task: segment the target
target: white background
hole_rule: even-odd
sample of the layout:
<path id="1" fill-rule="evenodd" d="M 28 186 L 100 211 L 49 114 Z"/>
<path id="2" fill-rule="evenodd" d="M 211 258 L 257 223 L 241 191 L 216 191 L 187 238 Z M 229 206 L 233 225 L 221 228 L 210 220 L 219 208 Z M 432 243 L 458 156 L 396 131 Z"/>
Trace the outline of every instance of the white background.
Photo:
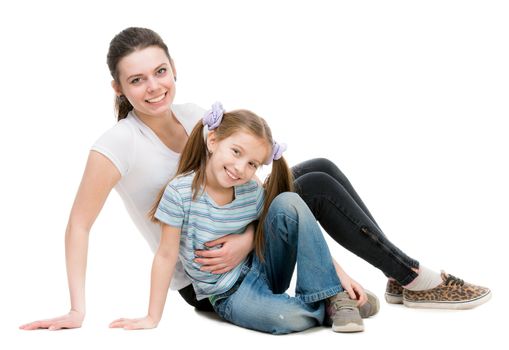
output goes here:
<path id="1" fill-rule="evenodd" d="M 3 2 L 1 6 L 1 151 L 0 318 L 0 349 L 174 348 L 185 341 L 188 347 L 260 349 L 279 345 L 289 348 L 396 346 L 420 348 L 443 347 L 473 348 L 504 339 L 507 281 L 508 148 L 507 130 L 509 77 L 509 10 L 505 1 L 147 1 L 58 2 L 44 1 Z M 287 157 L 292 165 L 313 157 L 328 157 L 345 172 L 387 235 L 402 249 L 431 268 L 440 269 L 493 289 L 493 301 L 469 312 L 414 310 L 382 303 L 380 314 L 366 321 L 366 332 L 354 335 L 335 334 L 325 327 L 287 336 L 272 336 L 242 329 L 190 309 L 175 292 L 170 295 L 163 320 L 156 330 L 131 332 L 106 328 L 114 318 L 142 316 L 147 308 L 151 253 L 127 216 L 116 192 L 110 196 L 91 233 L 87 279 L 87 317 L 82 329 L 57 332 L 17 330 L 21 323 L 65 313 L 69 306 L 65 271 L 63 238 L 68 214 L 92 143 L 115 122 L 106 54 L 111 37 L 129 25 L 152 28 L 163 36 L 178 67 L 177 103 L 194 102 L 206 107 L 220 99 L 227 109 L 247 108 L 268 119 L 277 138 L 290 144 Z M 351 275 L 382 298 L 386 280 L 382 273 L 329 240 L 333 254 Z"/>

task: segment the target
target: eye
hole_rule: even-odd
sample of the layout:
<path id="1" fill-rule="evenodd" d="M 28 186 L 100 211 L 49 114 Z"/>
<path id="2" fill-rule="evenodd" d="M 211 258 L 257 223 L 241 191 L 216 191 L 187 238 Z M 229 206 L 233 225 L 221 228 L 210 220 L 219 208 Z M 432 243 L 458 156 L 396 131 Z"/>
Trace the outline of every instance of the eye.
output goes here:
<path id="1" fill-rule="evenodd" d="M 258 164 L 257 164 L 253 162 L 249 162 L 249 165 L 255 169 L 259 168 L 258 167 Z"/>
<path id="2" fill-rule="evenodd" d="M 232 151 L 235 156 L 239 156 L 240 155 L 240 151 L 238 149 L 234 148 L 232 148 Z"/>
<path id="3" fill-rule="evenodd" d="M 156 74 L 159 75 L 164 75 L 162 74 L 166 73 L 167 69 L 165 68 L 160 68 L 157 72 Z"/>
<path id="4" fill-rule="evenodd" d="M 135 78 L 131 80 L 130 83 L 134 85 L 136 85 L 140 83 L 141 79 L 142 78 Z"/>

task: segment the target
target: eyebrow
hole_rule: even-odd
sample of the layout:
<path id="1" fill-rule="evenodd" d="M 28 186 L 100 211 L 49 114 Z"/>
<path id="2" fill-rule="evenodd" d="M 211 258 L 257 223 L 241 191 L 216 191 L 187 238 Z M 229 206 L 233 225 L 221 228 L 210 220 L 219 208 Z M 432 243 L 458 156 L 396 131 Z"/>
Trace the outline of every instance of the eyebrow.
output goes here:
<path id="1" fill-rule="evenodd" d="M 136 75 L 132 75 L 126 78 L 126 81 L 129 81 L 134 78 L 139 77 L 144 75 L 142 74 L 134 74 Z M 163 66 L 167 66 L 167 63 L 163 63 L 161 64 L 154 69 L 154 71 L 156 71 L 163 67 Z"/>

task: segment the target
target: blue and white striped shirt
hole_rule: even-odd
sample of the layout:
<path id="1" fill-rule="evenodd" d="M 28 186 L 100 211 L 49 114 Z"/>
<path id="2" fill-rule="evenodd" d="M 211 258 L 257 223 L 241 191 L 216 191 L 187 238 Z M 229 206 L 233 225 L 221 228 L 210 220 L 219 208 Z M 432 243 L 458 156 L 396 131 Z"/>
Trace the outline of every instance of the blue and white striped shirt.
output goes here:
<path id="1" fill-rule="evenodd" d="M 222 206 L 217 205 L 208 195 L 205 191 L 201 191 L 193 202 L 192 197 L 192 183 L 195 174 L 193 173 L 173 179 L 166 188 L 155 215 L 158 220 L 173 227 L 181 228 L 180 248 L 179 255 L 187 275 L 191 278 L 198 300 L 228 291 L 238 279 L 242 268 L 246 261 L 242 262 L 229 272 L 222 274 L 214 274 L 199 270 L 201 265 L 193 261 L 195 257 L 194 251 L 210 249 L 203 244 L 229 234 L 239 234 L 244 232 L 248 224 L 258 219 L 263 207 L 264 191 L 262 186 L 253 180 L 243 185 L 234 187 L 235 198 L 232 202 Z"/>

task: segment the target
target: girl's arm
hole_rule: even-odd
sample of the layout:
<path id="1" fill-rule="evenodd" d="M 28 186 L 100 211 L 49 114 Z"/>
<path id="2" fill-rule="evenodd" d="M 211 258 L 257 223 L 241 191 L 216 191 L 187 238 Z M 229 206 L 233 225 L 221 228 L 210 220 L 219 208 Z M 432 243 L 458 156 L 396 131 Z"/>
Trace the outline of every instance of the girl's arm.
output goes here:
<path id="1" fill-rule="evenodd" d="M 161 319 L 169 287 L 178 258 L 180 239 L 180 228 L 171 227 L 167 225 L 163 225 L 161 239 L 159 247 L 154 257 L 151 275 L 151 285 L 149 306 L 147 315 L 141 318 L 129 319 L 122 318 L 114 321 L 110 324 L 110 328 L 122 328 L 130 330 L 155 328 Z"/>
<path id="2" fill-rule="evenodd" d="M 342 286 L 349 295 L 351 299 L 358 300 L 357 305 L 360 306 L 364 305 L 368 301 L 366 293 L 361 285 L 350 277 L 342 268 L 333 257 L 333 263 L 334 265 Z"/>
<path id="3" fill-rule="evenodd" d="M 71 310 L 66 314 L 59 317 L 37 321 L 21 326 L 21 329 L 29 330 L 43 328 L 53 330 L 65 328 L 77 328 L 81 326 L 85 316 L 85 282 L 88 246 L 89 233 L 92 226 L 103 206 L 111 190 L 119 180 L 121 176 L 117 168 L 104 155 L 91 150 L 87 163 L 69 218 L 65 236 L 66 265 L 71 304 Z"/>

